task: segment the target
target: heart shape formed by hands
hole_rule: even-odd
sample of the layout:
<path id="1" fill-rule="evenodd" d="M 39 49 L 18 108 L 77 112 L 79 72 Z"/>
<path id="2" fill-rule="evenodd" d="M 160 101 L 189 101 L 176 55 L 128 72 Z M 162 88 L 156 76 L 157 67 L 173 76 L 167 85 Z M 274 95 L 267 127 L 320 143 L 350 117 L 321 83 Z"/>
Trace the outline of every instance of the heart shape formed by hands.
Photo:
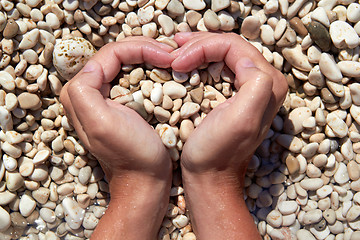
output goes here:
<path id="1" fill-rule="evenodd" d="M 172 175 L 172 169 L 177 167 L 179 158 L 183 177 L 184 187 L 192 179 L 191 175 L 200 176 L 208 175 L 225 176 L 221 182 L 240 178 L 238 187 L 242 189 L 246 167 L 254 152 L 265 136 L 286 94 L 287 84 L 282 74 L 270 65 L 254 47 L 237 34 L 195 33 L 181 33 L 175 35 L 174 39 L 181 48 L 175 50 L 171 47 L 145 37 L 131 37 L 116 43 L 109 44 L 99 50 L 76 76 L 63 87 L 60 97 L 69 119 L 84 146 L 98 159 L 108 179 L 112 201 L 123 200 L 125 191 L 136 191 L 136 200 L 141 206 L 143 197 L 152 194 L 153 198 L 144 201 L 153 207 L 152 211 L 164 217 L 168 200 L 167 192 L 170 187 Z M 154 226 L 160 226 L 163 217 L 154 217 L 153 224 L 143 227 L 142 232 L 157 232 Z M 137 183 L 142 182 L 141 190 Z M 115 85 L 111 84 L 115 78 Z"/>
<path id="2" fill-rule="evenodd" d="M 281 73 L 271 66 L 254 47 L 239 36 L 234 34 L 196 33 L 180 33 L 173 38 L 181 48 L 174 50 L 168 46 L 144 37 L 127 38 L 118 43 L 113 43 L 103 47 L 77 75 L 64 87 L 61 98 L 70 119 L 78 133 L 80 139 L 99 161 L 110 178 L 114 169 L 136 169 L 140 166 L 152 173 L 154 166 L 160 176 L 164 168 L 163 159 L 168 157 L 166 151 L 159 145 L 161 141 L 150 131 L 153 131 L 132 109 L 138 113 L 157 130 L 163 142 L 168 149 L 172 160 L 177 161 L 180 157 L 179 151 L 184 149 L 181 163 L 191 171 L 207 171 L 218 167 L 220 159 L 226 159 L 225 169 L 234 169 L 238 172 L 244 173 L 248 161 L 265 135 L 286 93 L 287 85 Z M 110 83 L 117 75 L 120 83 L 112 87 Z M 204 122 L 200 124 L 207 114 L 217 107 Z M 144 71 L 142 67 L 136 67 L 138 63 L 149 68 Z M 110 146 L 115 147 L 118 152 L 109 151 Z M 239 164 L 239 156 L 246 160 Z M 193 129 L 197 126 L 196 134 L 192 135 Z M 142 159 L 139 163 L 132 159 Z M 124 70 L 118 76 L 120 69 Z"/>

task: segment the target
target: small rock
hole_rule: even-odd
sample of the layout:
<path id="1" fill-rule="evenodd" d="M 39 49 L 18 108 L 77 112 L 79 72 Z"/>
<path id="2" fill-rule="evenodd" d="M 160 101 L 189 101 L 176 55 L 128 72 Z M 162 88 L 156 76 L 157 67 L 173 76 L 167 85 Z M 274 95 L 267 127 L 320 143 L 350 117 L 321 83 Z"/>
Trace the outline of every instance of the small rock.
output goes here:
<path id="1" fill-rule="evenodd" d="M 316 21 L 312 21 L 307 27 L 310 34 L 312 40 L 324 51 L 329 51 L 331 46 L 331 41 L 329 32 L 325 26 L 320 23 Z"/>
<path id="2" fill-rule="evenodd" d="M 33 109 L 37 107 L 41 107 L 38 105 L 41 104 L 41 101 L 38 95 L 26 92 L 22 92 L 18 97 L 18 100 L 19 104 L 22 109 Z"/>
<path id="3" fill-rule="evenodd" d="M 22 216 L 26 217 L 30 216 L 30 215 L 34 210 L 36 206 L 36 204 L 35 200 L 31 197 L 25 194 L 20 198 L 19 208 L 20 212 L 22 215 Z"/>
<path id="4" fill-rule="evenodd" d="M 302 22 L 298 17 L 295 17 L 293 18 L 289 21 L 290 27 L 296 31 L 299 35 L 303 37 L 307 35 L 308 33 L 308 31 Z"/>
<path id="5" fill-rule="evenodd" d="M 241 33 L 247 38 L 251 40 L 258 38 L 260 34 L 260 28 L 261 24 L 259 18 L 256 16 L 249 16 L 244 19 L 242 24 L 241 27 Z"/>
<path id="6" fill-rule="evenodd" d="M 339 184 L 343 184 L 349 181 L 349 176 L 348 174 L 346 165 L 344 163 L 340 162 L 337 170 L 334 175 L 334 180 Z"/>
<path id="7" fill-rule="evenodd" d="M 343 21 L 338 20 L 331 23 L 330 26 L 329 30 L 332 42 L 337 48 L 342 49 L 347 47 L 351 49 L 357 47 L 359 44 L 359 37 L 353 27 L 348 23 Z"/>
<path id="8" fill-rule="evenodd" d="M 277 210 L 273 210 L 267 215 L 266 220 L 272 227 L 276 227 L 276 228 L 281 226 L 282 224 L 282 217 L 283 217 L 281 213 Z"/>
<path id="9" fill-rule="evenodd" d="M 64 79 L 69 80 L 75 76 L 85 65 L 90 58 L 97 52 L 91 43 L 83 38 L 79 37 L 75 37 L 73 38 L 67 39 L 59 41 L 54 47 L 53 56 L 53 63 L 56 69 L 59 73 Z"/>
<path id="10" fill-rule="evenodd" d="M 19 27 L 17 23 L 12 19 L 9 19 L 7 22 L 5 29 L 3 30 L 3 34 L 4 38 L 9 39 L 14 38 L 16 36 L 19 29 Z"/>
<path id="11" fill-rule="evenodd" d="M 198 11 L 203 10 L 206 6 L 206 4 L 204 0 L 183 0 L 183 5 L 184 3 L 185 8 L 192 10 Z"/>
<path id="12" fill-rule="evenodd" d="M 215 12 L 217 12 L 226 8 L 230 6 L 231 2 L 230 0 L 212 0 L 211 3 L 211 10 Z"/>
<path id="13" fill-rule="evenodd" d="M 85 210 L 80 207 L 78 203 L 69 197 L 65 197 L 67 198 L 63 199 L 62 204 L 64 210 L 65 216 L 65 220 L 71 229 L 78 229 L 81 225 L 83 221 L 85 214 Z"/>
<path id="14" fill-rule="evenodd" d="M 0 231 L 3 232 L 4 232 L 9 228 L 11 224 L 11 220 L 10 215 L 5 209 L 0 206 Z"/>
<path id="15" fill-rule="evenodd" d="M 182 85 L 174 81 L 169 81 L 165 83 L 164 82 L 163 89 L 163 94 L 168 96 L 173 99 L 182 98 L 186 95 L 187 91 L 186 88 Z"/>
<path id="16" fill-rule="evenodd" d="M 298 44 L 293 47 L 286 47 L 282 49 L 282 53 L 284 57 L 291 65 L 300 70 L 308 72 L 312 69 L 312 67 L 308 60 L 308 57 L 304 54 L 300 45 Z"/>

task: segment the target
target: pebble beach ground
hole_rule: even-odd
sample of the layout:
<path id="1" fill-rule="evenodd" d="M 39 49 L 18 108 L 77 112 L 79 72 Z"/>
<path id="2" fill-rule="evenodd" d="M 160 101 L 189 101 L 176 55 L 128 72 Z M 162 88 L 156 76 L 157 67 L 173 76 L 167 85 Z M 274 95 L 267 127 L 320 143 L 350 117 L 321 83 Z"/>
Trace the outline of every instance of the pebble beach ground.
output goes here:
<path id="1" fill-rule="evenodd" d="M 0 130 L 1 149 L 0 170 L 0 239 L 42 240 L 47 239 L 88 239 L 105 211 L 110 197 L 107 183 L 98 162 L 82 145 L 64 113 L 59 97 L 62 86 L 77 73 L 97 50 L 107 43 L 114 42 L 129 36 L 147 36 L 174 47 L 178 47 L 173 37 L 176 32 L 195 31 L 219 31 L 240 34 L 260 51 L 268 62 L 285 74 L 289 87 L 289 92 L 266 137 L 249 164 L 246 179 L 246 203 L 263 239 L 336 240 L 360 240 L 360 82 L 360 49 L 360 0 L 247 0 L 241 1 L 217 0 L 0 0 Z M 132 108 L 153 126 L 170 152 L 175 167 L 169 207 L 159 233 L 160 240 L 193 240 L 197 238 L 192 231 L 178 167 L 179 156 L 184 142 L 210 111 L 237 92 L 233 88 L 234 76 L 222 61 L 205 65 L 189 73 L 180 73 L 167 69 L 156 69 L 149 65 L 130 66 L 124 65 L 110 92 L 111 99 Z"/>

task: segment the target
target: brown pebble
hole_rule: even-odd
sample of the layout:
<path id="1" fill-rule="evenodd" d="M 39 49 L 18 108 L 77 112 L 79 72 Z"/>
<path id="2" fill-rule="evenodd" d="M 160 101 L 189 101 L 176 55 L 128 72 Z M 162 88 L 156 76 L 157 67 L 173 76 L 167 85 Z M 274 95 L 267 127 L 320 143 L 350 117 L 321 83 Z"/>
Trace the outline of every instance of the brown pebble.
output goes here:
<path id="1" fill-rule="evenodd" d="M 204 92 L 202 88 L 197 88 L 190 91 L 190 96 L 193 101 L 194 102 L 200 104 L 201 104 L 202 101 L 204 96 Z"/>
<path id="2" fill-rule="evenodd" d="M 334 96 L 330 91 L 328 88 L 322 88 L 320 93 L 321 95 L 322 100 L 326 103 L 328 103 L 332 104 L 338 102 L 338 97 Z"/>
<path id="3" fill-rule="evenodd" d="M 293 156 L 289 154 L 286 159 L 286 165 L 289 171 L 290 175 L 298 173 L 300 169 L 300 165 L 298 160 Z"/>
<path id="4" fill-rule="evenodd" d="M 303 37 L 307 35 L 308 33 L 308 31 L 301 20 L 297 17 L 295 17 L 291 19 L 289 23 L 290 23 L 291 28 L 293 28 L 298 34 L 299 35 Z"/>
<path id="5" fill-rule="evenodd" d="M 3 36 L 8 39 L 10 39 L 16 36 L 19 29 L 19 27 L 17 23 L 12 19 L 9 19 L 3 32 Z"/>

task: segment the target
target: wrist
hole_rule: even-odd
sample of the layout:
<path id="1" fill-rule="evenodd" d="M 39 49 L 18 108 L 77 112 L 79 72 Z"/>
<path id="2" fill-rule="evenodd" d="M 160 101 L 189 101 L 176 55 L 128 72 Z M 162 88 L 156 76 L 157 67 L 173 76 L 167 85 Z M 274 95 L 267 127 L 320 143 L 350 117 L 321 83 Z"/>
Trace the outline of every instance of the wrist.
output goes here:
<path id="1" fill-rule="evenodd" d="M 111 198 L 108 209 L 102 218 L 91 239 L 124 239 L 131 240 L 140 239 L 151 240 L 156 239 L 157 234 L 160 227 L 168 205 L 171 185 L 171 172 L 166 176 L 167 181 L 159 179 L 155 177 L 137 173 L 129 173 L 125 174 L 120 177 L 113 178 L 109 184 Z M 109 224 L 113 226 L 111 233 L 108 232 Z"/>
<path id="2" fill-rule="evenodd" d="M 215 240 L 220 239 L 260 239 L 257 229 L 246 205 L 244 199 L 244 195 L 243 184 L 237 176 L 232 175 L 222 172 L 214 173 L 196 174 L 190 173 L 185 170 L 183 173 L 183 181 L 187 206 L 189 210 L 193 228 L 197 236 L 201 239 Z"/>

